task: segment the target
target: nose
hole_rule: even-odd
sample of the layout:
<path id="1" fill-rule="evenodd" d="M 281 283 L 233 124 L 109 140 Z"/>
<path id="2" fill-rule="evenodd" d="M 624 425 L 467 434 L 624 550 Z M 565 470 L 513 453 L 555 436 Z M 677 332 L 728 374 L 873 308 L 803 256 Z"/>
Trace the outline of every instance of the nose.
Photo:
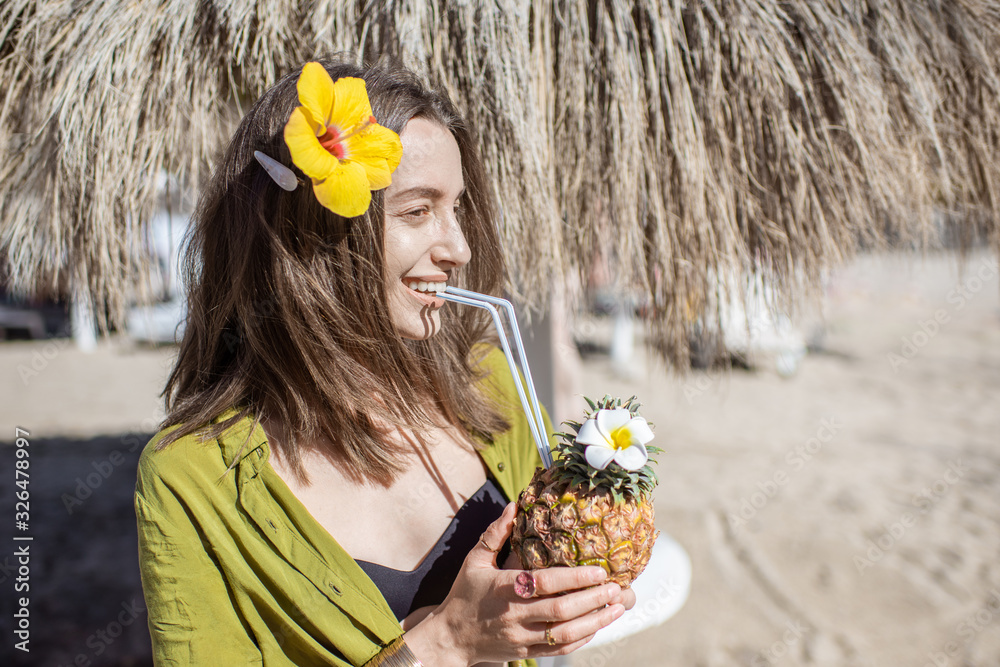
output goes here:
<path id="1" fill-rule="evenodd" d="M 438 225 L 438 238 L 432 250 L 432 259 L 436 265 L 448 268 L 457 268 L 463 266 L 471 260 L 471 251 L 457 216 L 452 212 L 443 218 Z"/>

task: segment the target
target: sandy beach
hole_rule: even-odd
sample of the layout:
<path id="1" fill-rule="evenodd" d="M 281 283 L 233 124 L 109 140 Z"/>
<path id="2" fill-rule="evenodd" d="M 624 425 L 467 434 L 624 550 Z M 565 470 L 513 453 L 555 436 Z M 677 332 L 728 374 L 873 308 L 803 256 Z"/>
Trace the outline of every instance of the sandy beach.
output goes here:
<path id="1" fill-rule="evenodd" d="M 646 631 L 614 650 L 581 651 L 572 664 L 591 667 L 607 664 L 721 667 L 735 665 L 991 666 L 1000 664 L 1000 315 L 996 261 L 984 255 L 970 258 L 961 277 L 952 258 L 863 258 L 831 276 L 822 321 L 814 321 L 813 350 L 790 380 L 768 372 L 696 373 L 686 378 L 670 377 L 650 363 L 648 371 L 628 380 L 615 380 L 608 362 L 585 365 L 583 393 L 639 394 L 656 429 L 661 448 L 656 505 L 658 525 L 686 547 L 693 561 L 692 591 L 685 607 L 663 626 Z"/>
<path id="2" fill-rule="evenodd" d="M 682 378 L 668 372 L 639 346 L 628 378 L 599 353 L 583 361 L 579 395 L 639 395 L 662 448 L 656 501 L 657 525 L 685 547 L 693 564 L 690 598 L 677 616 L 618 645 L 581 651 L 572 658 L 574 667 L 625 665 L 724 667 L 737 665 L 996 666 L 1000 664 L 1000 290 L 996 258 L 973 253 L 960 273 L 952 255 L 861 257 L 831 275 L 821 313 L 803 324 L 811 349 L 792 378 L 767 370 L 696 371 Z M 131 499 L 137 450 L 162 416 L 160 392 L 176 349 L 135 346 L 115 339 L 84 355 L 65 341 L 11 342 L 0 345 L 3 414 L 2 469 L 12 470 L 15 425 L 31 432 L 36 561 L 33 607 L 36 642 L 30 662 L 13 652 L 15 664 L 69 665 L 81 655 L 93 665 L 149 665 L 145 617 L 134 602 L 138 584 Z M 8 566 L 1 571 L 5 637 L 13 597 Z M 0 486 L 3 507 L 13 507 L 13 475 L 6 475 Z M 0 532 L 10 545 L 10 526 Z M 596 321 L 595 337 L 607 328 Z"/>

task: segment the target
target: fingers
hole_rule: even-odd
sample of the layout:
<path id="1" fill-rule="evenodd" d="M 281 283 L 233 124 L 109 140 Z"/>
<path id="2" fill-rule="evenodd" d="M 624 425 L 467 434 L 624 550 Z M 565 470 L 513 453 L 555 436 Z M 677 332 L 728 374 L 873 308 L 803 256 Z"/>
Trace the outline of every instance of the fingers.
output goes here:
<path id="1" fill-rule="evenodd" d="M 622 589 L 620 596 L 614 602 L 623 605 L 626 611 L 632 609 L 635 605 L 637 600 L 636 595 L 633 589 L 630 587 L 628 588 Z"/>
<path id="2" fill-rule="evenodd" d="M 569 594 L 533 600 L 524 608 L 525 620 L 539 622 L 551 621 L 555 622 L 566 621 L 580 617 L 602 609 L 607 605 L 614 605 L 621 594 L 621 589 L 615 582 Z"/>
<path id="3" fill-rule="evenodd" d="M 476 559 L 479 564 L 491 564 L 495 566 L 497 554 L 512 532 L 516 506 L 512 501 L 507 505 L 499 518 L 487 527 L 476 546 L 470 553 L 470 557 Z"/>
<path id="4" fill-rule="evenodd" d="M 538 570 L 534 571 L 538 596 L 546 596 L 564 592 L 587 588 L 607 580 L 607 572 L 600 566 L 581 566 L 579 567 L 556 567 Z"/>
<path id="5" fill-rule="evenodd" d="M 539 623 L 534 628 L 540 640 L 532 647 L 531 654 L 541 656 L 562 654 L 564 648 L 566 653 L 571 652 L 591 639 L 595 633 L 624 615 L 625 609 L 621 604 L 616 604 L 572 620 L 559 622 Z"/>
<path id="6" fill-rule="evenodd" d="M 550 646 L 544 645 L 539 645 L 533 646 L 530 654 L 533 658 L 550 657 L 569 654 L 589 643 L 594 637 L 594 635 L 590 635 L 572 644 Z"/>

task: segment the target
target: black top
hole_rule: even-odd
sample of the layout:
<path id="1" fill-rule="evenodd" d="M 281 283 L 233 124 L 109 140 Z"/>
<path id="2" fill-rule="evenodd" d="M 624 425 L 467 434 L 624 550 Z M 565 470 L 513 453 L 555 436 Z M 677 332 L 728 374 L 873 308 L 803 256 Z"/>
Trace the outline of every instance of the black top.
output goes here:
<path id="1" fill-rule="evenodd" d="M 500 516 L 508 502 L 492 478 L 488 477 L 486 482 L 456 513 L 450 524 L 421 563 L 413 571 L 403 571 L 355 559 L 359 566 L 366 572 L 382 593 L 396 617 L 400 621 L 418 608 L 431 605 L 439 605 L 445 598 L 458 574 L 465 558 L 475 545 L 486 528 Z M 497 562 L 501 567 L 509 552 L 509 544 L 505 544 L 498 556 Z"/>

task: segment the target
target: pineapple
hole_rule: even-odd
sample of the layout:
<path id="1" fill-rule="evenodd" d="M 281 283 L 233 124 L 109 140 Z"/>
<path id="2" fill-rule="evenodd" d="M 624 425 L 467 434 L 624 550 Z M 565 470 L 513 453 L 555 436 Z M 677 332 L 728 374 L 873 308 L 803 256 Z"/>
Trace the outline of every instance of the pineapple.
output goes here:
<path id="1" fill-rule="evenodd" d="M 526 570 L 557 566 L 599 565 L 609 573 L 609 580 L 627 588 L 647 565 L 657 533 L 655 529 L 651 493 L 658 480 L 644 459 L 662 450 L 640 442 L 629 458 L 616 456 L 629 446 L 629 431 L 620 427 L 608 433 L 595 427 L 600 411 L 618 411 L 601 415 L 603 421 L 631 420 L 647 441 L 653 436 L 645 421 L 636 414 L 640 405 L 633 397 L 625 401 L 607 396 L 597 402 L 586 399 L 592 411 L 587 413 L 584 423 L 564 422 L 574 433 L 556 433 L 561 442 L 555 447 L 556 460 L 550 469 L 537 469 L 527 488 L 520 494 L 511 545 Z M 595 433 L 602 433 L 602 445 L 588 456 L 588 446 L 577 439 L 591 441 Z"/>

